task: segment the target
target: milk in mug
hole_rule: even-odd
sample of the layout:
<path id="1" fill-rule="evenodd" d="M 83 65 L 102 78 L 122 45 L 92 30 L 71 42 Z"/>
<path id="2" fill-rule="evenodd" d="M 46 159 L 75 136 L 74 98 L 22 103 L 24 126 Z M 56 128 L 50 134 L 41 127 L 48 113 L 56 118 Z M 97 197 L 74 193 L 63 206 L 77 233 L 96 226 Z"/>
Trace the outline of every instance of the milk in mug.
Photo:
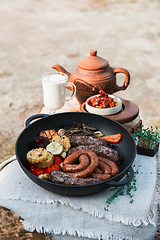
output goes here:
<path id="1" fill-rule="evenodd" d="M 44 74 L 43 74 L 41 78 L 42 78 L 43 94 L 43 101 L 45 106 L 51 110 L 56 110 L 62 108 L 66 100 L 68 101 L 69 100 L 75 95 L 75 86 L 72 85 L 75 85 L 71 83 L 67 84 L 67 81 L 68 77 L 66 74 L 62 73 L 46 73 Z M 70 84 L 71 84 L 73 88 L 73 92 L 71 96 L 70 96 L 67 100 L 65 96 L 66 94 L 66 86 L 70 86 Z"/>

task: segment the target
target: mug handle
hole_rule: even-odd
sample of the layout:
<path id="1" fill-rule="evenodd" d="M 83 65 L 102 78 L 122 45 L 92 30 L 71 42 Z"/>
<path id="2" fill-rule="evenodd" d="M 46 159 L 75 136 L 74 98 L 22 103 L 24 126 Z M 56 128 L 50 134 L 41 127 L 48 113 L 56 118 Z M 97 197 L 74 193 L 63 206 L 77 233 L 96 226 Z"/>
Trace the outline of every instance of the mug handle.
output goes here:
<path id="1" fill-rule="evenodd" d="M 75 84 L 74 84 L 70 82 L 68 83 L 67 83 L 66 87 L 69 87 L 69 91 L 72 87 L 72 92 L 70 96 L 68 98 L 67 96 L 65 100 L 68 101 L 70 100 L 75 96 L 76 92 L 76 88 Z"/>
<path id="2" fill-rule="evenodd" d="M 126 69 L 120 68 L 113 68 L 113 74 L 116 75 L 118 73 L 124 73 L 125 75 L 125 80 L 123 86 L 119 86 L 116 84 L 115 92 L 122 90 L 125 90 L 128 86 L 130 83 L 130 74 Z"/>

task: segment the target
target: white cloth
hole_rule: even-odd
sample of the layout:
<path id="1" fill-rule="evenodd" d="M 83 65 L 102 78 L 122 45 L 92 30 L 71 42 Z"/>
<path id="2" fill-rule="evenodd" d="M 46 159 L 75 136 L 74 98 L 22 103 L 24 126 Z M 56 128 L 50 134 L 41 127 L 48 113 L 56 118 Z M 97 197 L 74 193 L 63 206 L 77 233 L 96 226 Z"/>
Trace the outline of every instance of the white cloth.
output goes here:
<path id="1" fill-rule="evenodd" d="M 157 215 L 157 197 L 158 191 L 156 183 L 157 175 L 157 159 L 159 159 L 159 153 L 154 157 L 150 157 L 139 155 L 137 155 L 135 161 L 134 160 L 135 170 L 139 168 L 139 174 L 137 174 L 137 191 L 133 192 L 134 203 L 130 203 L 129 195 L 120 196 L 110 204 L 109 211 L 105 211 L 106 201 L 113 193 L 110 188 L 100 193 L 89 196 L 81 197 L 72 197 L 62 196 L 48 191 L 37 185 L 28 178 L 22 170 L 17 161 L 12 160 L 13 162 L 4 167 L 4 162 L 0 167 L 1 170 L 0 175 L 0 205 L 10 209 L 20 216 L 24 219 L 23 223 L 24 227 L 27 231 L 31 231 L 38 230 L 36 232 L 53 233 L 53 239 L 82 239 L 87 237 L 91 239 L 101 239 L 105 240 L 114 239 L 118 240 L 123 239 L 132 240 L 153 239 L 156 233 Z"/>

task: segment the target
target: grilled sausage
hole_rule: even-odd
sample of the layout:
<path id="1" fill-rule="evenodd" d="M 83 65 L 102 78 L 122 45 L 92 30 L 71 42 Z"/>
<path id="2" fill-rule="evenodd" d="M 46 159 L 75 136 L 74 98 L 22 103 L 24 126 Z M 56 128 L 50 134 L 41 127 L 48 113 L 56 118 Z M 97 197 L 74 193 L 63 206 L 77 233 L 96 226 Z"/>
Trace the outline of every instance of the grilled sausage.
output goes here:
<path id="1" fill-rule="evenodd" d="M 54 183 L 56 183 L 66 185 L 76 185 L 80 186 L 89 185 L 101 182 L 101 180 L 97 178 L 77 178 L 70 176 L 67 174 L 61 171 L 55 170 L 54 170 L 50 172 L 49 176 L 49 180 L 53 182 Z"/>
<path id="2" fill-rule="evenodd" d="M 119 168 L 116 164 L 116 163 L 106 158 L 101 157 L 97 157 L 99 158 L 99 162 L 100 161 L 108 165 L 109 165 L 109 166 L 111 169 L 111 175 L 113 176 L 117 176 L 115 175 L 119 174 Z"/>
<path id="3" fill-rule="evenodd" d="M 63 164 L 65 167 L 65 164 L 70 164 L 75 162 L 80 156 L 84 154 L 85 155 L 87 155 L 90 159 L 90 165 L 85 169 L 79 172 L 73 173 L 69 173 L 74 177 L 76 177 L 81 178 L 90 176 L 95 170 L 98 166 L 98 158 L 96 154 L 92 151 L 88 149 L 84 149 L 76 151 L 70 155 L 64 160 Z"/>
<path id="4" fill-rule="evenodd" d="M 105 162 L 101 161 L 100 157 L 99 159 L 99 163 L 98 168 L 104 173 L 111 174 L 111 167 L 107 164 Z"/>
<path id="5" fill-rule="evenodd" d="M 93 172 L 96 173 L 103 173 L 102 170 L 101 170 L 97 167 L 95 171 Z"/>
<path id="6" fill-rule="evenodd" d="M 107 180 L 111 178 L 111 169 L 109 165 L 103 162 L 99 159 L 99 164 L 97 169 L 96 170 L 90 177 L 98 178 L 102 180 L 103 181 Z"/>
<path id="7" fill-rule="evenodd" d="M 79 157 L 79 162 L 81 163 L 77 164 L 64 164 L 63 167 L 63 171 L 66 172 L 72 172 L 72 173 L 81 171 L 88 167 L 90 162 L 88 157 L 86 155 L 82 155 Z"/>
<path id="8" fill-rule="evenodd" d="M 117 151 L 109 147 L 94 145 L 90 145 L 84 146 L 86 145 L 80 145 L 82 146 L 73 147 L 75 148 L 70 148 L 70 151 L 69 149 L 68 154 L 71 154 L 78 150 L 86 149 L 90 149 L 91 151 L 95 152 L 97 156 L 101 156 L 102 157 L 107 158 L 113 161 L 118 165 L 121 163 L 121 157 Z"/>
<path id="9" fill-rule="evenodd" d="M 94 173 L 89 177 L 93 178 L 97 178 L 103 181 L 107 180 L 111 178 L 111 175 L 107 173 Z"/>
<path id="10" fill-rule="evenodd" d="M 95 137 L 89 136 L 79 136 L 71 135 L 73 136 L 68 136 L 68 137 L 70 141 L 71 147 L 75 147 L 81 145 L 100 145 L 104 146 L 109 147 L 110 145 L 106 139 L 99 139 Z"/>

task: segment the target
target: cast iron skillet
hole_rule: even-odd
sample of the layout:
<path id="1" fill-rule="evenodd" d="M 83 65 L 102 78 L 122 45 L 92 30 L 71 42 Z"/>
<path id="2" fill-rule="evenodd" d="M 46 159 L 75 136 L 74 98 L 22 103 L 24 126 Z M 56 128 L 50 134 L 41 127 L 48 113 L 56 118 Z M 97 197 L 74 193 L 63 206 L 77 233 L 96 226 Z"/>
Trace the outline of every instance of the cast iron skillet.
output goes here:
<path id="1" fill-rule="evenodd" d="M 120 124 L 115 121 L 110 119 L 103 116 L 98 115 L 89 113 L 77 112 L 67 112 L 65 113 L 58 113 L 53 115 L 49 115 L 43 114 L 34 115 L 27 119 L 26 124 L 26 128 L 22 131 L 17 140 L 15 150 L 18 161 L 21 167 L 28 177 L 37 184 L 43 188 L 50 191 L 57 193 L 61 195 L 76 196 L 83 196 L 97 193 L 102 191 L 109 187 L 116 186 L 122 186 L 130 182 L 133 178 L 134 172 L 131 166 L 135 158 L 136 154 L 136 148 L 135 143 L 129 131 Z M 31 173 L 29 169 L 29 164 L 26 158 L 26 153 L 33 148 L 31 146 L 33 139 L 39 135 L 40 131 L 50 129 L 55 129 L 56 131 L 61 128 L 69 129 L 74 122 L 80 123 L 91 124 L 91 126 L 95 127 L 106 135 L 121 133 L 122 137 L 120 143 L 116 144 L 112 147 L 118 151 L 122 158 L 122 162 L 120 166 L 120 173 L 116 176 L 108 180 L 98 183 L 92 185 L 82 186 L 69 186 L 53 183 L 47 180 L 42 180 L 36 176 Z M 128 172 L 130 172 L 129 177 L 122 179 L 126 174 Z M 36 118 L 37 120 L 33 122 Z"/>

